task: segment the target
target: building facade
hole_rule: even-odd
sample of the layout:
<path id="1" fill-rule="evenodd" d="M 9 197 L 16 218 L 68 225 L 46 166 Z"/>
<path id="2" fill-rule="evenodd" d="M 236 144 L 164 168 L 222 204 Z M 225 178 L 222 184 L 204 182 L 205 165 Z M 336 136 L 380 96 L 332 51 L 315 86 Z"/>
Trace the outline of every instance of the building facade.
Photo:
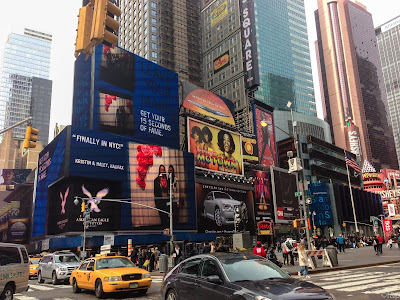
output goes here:
<path id="1" fill-rule="evenodd" d="M 386 94 L 384 89 L 382 72 L 374 29 L 371 15 L 361 3 L 344 0 L 329 1 L 325 0 L 318 0 L 318 9 L 315 14 L 316 20 L 321 73 L 323 84 L 322 90 L 324 94 L 326 114 L 326 120 L 332 128 L 334 143 L 339 147 L 344 148 L 354 153 L 360 158 L 361 162 L 365 159 L 372 163 L 377 169 L 390 167 L 397 168 L 397 159 L 394 150 L 393 136 L 388 124 L 386 114 Z"/>
<path id="2" fill-rule="evenodd" d="M 178 73 L 181 79 L 202 86 L 200 44 L 199 1 L 193 0 L 185 0 L 181 1 L 171 0 L 121 0 L 120 5 L 122 12 L 120 20 L 119 46 L 127 50 Z"/>
<path id="3" fill-rule="evenodd" d="M 1 78 L 0 101 L 0 127 L 5 128 L 13 125 L 18 122 L 23 120 L 32 115 L 33 116 L 32 125 L 40 131 L 39 139 L 46 145 L 48 141 L 48 136 L 50 116 L 51 96 L 51 89 L 52 83 L 49 79 L 50 69 L 50 60 L 52 36 L 48 34 L 29 29 L 24 29 L 24 35 L 12 33 L 9 36 L 5 46 L 3 65 L 3 70 Z M 26 123 L 13 129 L 14 137 L 21 140 L 25 137 Z"/>
<path id="4" fill-rule="evenodd" d="M 269 1 L 256 0 L 248 2 L 250 13 L 248 17 L 241 1 L 229 0 L 215 0 L 213 1 L 202 1 L 201 14 L 203 61 L 203 81 L 206 88 L 233 101 L 235 105 L 236 123 L 240 130 L 247 131 L 252 131 L 251 107 L 250 103 L 251 99 L 256 99 L 276 109 L 288 111 L 287 104 L 289 100 L 292 104 L 295 111 L 316 117 L 316 112 L 311 69 L 306 22 L 304 7 L 304 1 L 275 0 Z M 258 88 L 247 86 L 248 78 L 246 68 L 250 54 L 244 51 L 248 35 L 245 30 L 249 21 L 254 24 L 255 37 L 251 47 L 256 47 L 251 54 L 254 58 L 254 78 L 259 77 Z"/>
<path id="5" fill-rule="evenodd" d="M 393 133 L 398 161 L 400 165 L 400 16 L 376 28 L 375 30 L 382 67 L 385 90 L 387 97 L 388 116 Z"/>

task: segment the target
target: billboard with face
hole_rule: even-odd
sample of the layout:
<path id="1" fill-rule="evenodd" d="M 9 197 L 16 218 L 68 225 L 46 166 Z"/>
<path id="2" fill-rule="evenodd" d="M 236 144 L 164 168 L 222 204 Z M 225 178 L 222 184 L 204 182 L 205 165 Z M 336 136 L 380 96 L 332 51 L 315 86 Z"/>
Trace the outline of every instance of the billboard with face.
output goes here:
<path id="1" fill-rule="evenodd" d="M 153 143 L 179 149 L 179 111 L 178 78 L 176 73 L 120 48 L 112 46 L 98 45 L 95 49 L 95 53 L 89 64 L 84 60 L 84 56 L 79 56 L 75 65 L 75 82 L 73 112 L 72 125 L 124 135 L 128 135 L 144 143 Z M 95 72 L 89 72 L 92 67 Z"/>
<path id="2" fill-rule="evenodd" d="M 217 185 L 211 182 L 209 184 L 201 183 L 196 183 L 197 212 L 198 230 L 200 232 L 219 233 L 235 233 L 234 212 L 236 207 L 238 208 L 241 222 L 236 227 L 236 231 L 240 232 L 247 230 L 255 232 L 254 216 L 253 191 L 232 187 Z"/>
<path id="3" fill-rule="evenodd" d="M 253 105 L 254 123 L 255 128 L 254 128 L 257 138 L 258 143 L 259 159 L 259 163 L 267 167 L 272 166 L 277 166 L 277 160 L 275 139 L 273 115 L 272 112 L 262 108 L 256 105 Z"/>
<path id="4" fill-rule="evenodd" d="M 233 102 L 223 97 L 217 95 L 207 90 L 200 88 L 193 84 L 186 82 L 182 82 L 183 92 L 183 97 L 184 101 L 182 107 L 229 124 L 235 125 L 234 117 L 234 107 Z"/>
<path id="5" fill-rule="evenodd" d="M 87 231 L 101 231 L 118 230 L 120 227 L 120 203 L 109 201 L 102 201 L 102 199 L 121 199 L 121 183 L 116 181 L 92 179 L 81 177 L 70 177 L 57 182 L 49 187 L 48 212 L 48 217 L 47 230 L 48 234 L 58 234 L 66 232 L 83 232 L 84 215 L 81 211 L 82 198 L 88 207 L 90 216 L 87 221 Z M 74 200 L 77 196 L 79 200 L 79 204 L 75 206 Z"/>
<path id="6" fill-rule="evenodd" d="M 132 204 L 130 208 L 131 214 L 131 223 L 133 228 L 163 229 L 168 228 L 170 223 L 168 214 L 164 213 L 171 211 L 168 203 L 172 197 L 173 203 L 172 204 L 174 228 L 181 229 L 196 229 L 195 218 L 194 165 L 193 154 L 154 145 L 148 145 L 133 143 L 129 143 L 129 172 L 131 197 L 136 204 Z M 158 211 L 150 208 L 156 208 Z"/>
<path id="7" fill-rule="evenodd" d="M 272 197 L 270 187 L 270 180 L 269 175 L 267 172 L 256 170 L 254 173 L 255 182 L 254 180 L 255 196 L 255 210 L 256 220 L 262 220 L 272 218 L 273 209 L 272 208 Z"/>
<path id="8" fill-rule="evenodd" d="M 288 223 L 300 217 L 299 205 L 299 201 L 295 194 L 297 191 L 297 176 L 293 174 L 289 174 L 287 170 L 282 169 L 273 167 L 270 167 L 271 171 L 271 176 L 272 188 L 274 201 L 275 213 L 275 223 Z"/>
<path id="9" fill-rule="evenodd" d="M 31 169 L 0 169 L 0 185 L 18 185 L 26 181 L 27 176 L 28 176 L 31 171 Z"/>
<path id="10" fill-rule="evenodd" d="M 237 133 L 223 129 L 189 118 L 188 119 L 188 139 L 189 143 L 188 151 L 194 154 L 196 167 L 206 170 L 230 174 L 237 175 L 243 175 L 243 170 L 241 136 Z"/>

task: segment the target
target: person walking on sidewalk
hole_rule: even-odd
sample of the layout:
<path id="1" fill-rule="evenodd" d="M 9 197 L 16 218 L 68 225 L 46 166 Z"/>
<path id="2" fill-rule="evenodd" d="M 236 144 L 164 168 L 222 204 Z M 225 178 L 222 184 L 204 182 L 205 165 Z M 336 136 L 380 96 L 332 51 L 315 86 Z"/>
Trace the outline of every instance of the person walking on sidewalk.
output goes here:
<path id="1" fill-rule="evenodd" d="M 378 250 L 381 255 L 382 253 L 383 238 L 378 234 L 377 233 L 378 246 Z"/>
<path id="2" fill-rule="evenodd" d="M 343 249 L 343 253 L 345 253 L 345 240 L 341 233 L 337 239 L 336 238 L 337 246 L 337 247 L 340 253 L 341 253 Z"/>
<path id="3" fill-rule="evenodd" d="M 293 267 L 294 265 L 294 255 L 293 257 L 294 243 L 295 241 L 288 236 L 287 237 L 286 241 L 282 243 L 282 249 L 284 261 L 284 265 L 287 260 L 287 264 L 289 265 L 289 256 L 290 258 L 290 263 Z"/>
<path id="4" fill-rule="evenodd" d="M 266 253 L 260 241 L 259 240 L 253 250 L 253 254 L 258 255 L 265 258 L 266 257 Z"/>
<path id="5" fill-rule="evenodd" d="M 305 245 L 301 245 L 297 247 L 298 251 L 298 256 L 299 264 L 300 268 L 298 274 L 300 276 L 304 274 L 306 279 L 310 278 L 308 271 L 308 256 Z"/>
<path id="6" fill-rule="evenodd" d="M 390 251 L 392 248 L 393 241 L 392 238 L 389 238 L 387 244 L 388 242 L 387 246 L 389 249 Z"/>

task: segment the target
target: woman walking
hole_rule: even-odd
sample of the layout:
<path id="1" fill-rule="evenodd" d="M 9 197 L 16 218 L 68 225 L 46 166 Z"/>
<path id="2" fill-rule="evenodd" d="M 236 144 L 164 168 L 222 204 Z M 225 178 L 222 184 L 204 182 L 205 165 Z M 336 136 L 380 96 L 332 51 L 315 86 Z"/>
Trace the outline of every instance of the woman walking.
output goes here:
<path id="1" fill-rule="evenodd" d="M 299 276 L 301 276 L 304 274 L 306 279 L 310 278 L 308 271 L 308 254 L 307 254 L 305 245 L 300 245 L 297 247 L 298 251 L 298 257 L 300 269 L 298 273 Z"/>

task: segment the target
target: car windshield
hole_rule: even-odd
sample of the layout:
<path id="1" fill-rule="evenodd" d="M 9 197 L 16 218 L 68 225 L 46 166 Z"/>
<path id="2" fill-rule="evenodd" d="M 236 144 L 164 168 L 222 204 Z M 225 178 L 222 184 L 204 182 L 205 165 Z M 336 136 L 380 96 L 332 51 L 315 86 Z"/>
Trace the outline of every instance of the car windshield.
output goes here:
<path id="1" fill-rule="evenodd" d="M 247 258 L 244 256 L 220 260 L 223 267 L 230 281 L 234 282 L 237 281 L 255 281 L 268 279 L 275 278 L 290 278 L 290 276 L 273 264 L 266 260 L 262 259 Z"/>
<path id="2" fill-rule="evenodd" d="M 56 262 L 59 263 L 64 263 L 79 262 L 78 258 L 74 255 L 58 255 L 60 256 L 56 256 Z"/>
<path id="3" fill-rule="evenodd" d="M 216 199 L 232 199 L 230 195 L 222 192 L 215 192 L 214 195 Z"/>
<path id="4" fill-rule="evenodd" d="M 39 264 L 39 263 L 41 259 L 39 258 L 31 258 L 30 260 L 30 264 Z"/>
<path id="5" fill-rule="evenodd" d="M 134 265 L 129 259 L 121 257 L 113 257 L 115 258 L 110 258 L 98 259 L 96 265 L 96 269 L 98 270 L 112 268 L 132 267 L 134 267 Z"/>

